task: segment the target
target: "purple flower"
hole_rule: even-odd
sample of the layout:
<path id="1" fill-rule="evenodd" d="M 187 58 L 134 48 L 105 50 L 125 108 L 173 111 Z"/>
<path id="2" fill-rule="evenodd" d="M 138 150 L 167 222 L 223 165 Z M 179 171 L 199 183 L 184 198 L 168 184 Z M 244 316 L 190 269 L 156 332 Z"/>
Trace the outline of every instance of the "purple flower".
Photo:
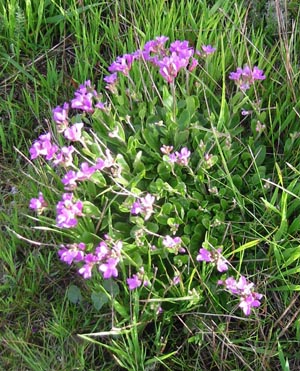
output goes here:
<path id="1" fill-rule="evenodd" d="M 227 290 L 231 292 L 231 293 L 240 297 L 240 302 L 239 306 L 243 311 L 245 315 L 251 315 L 251 309 L 257 307 L 261 304 L 260 300 L 264 295 L 254 292 L 254 283 L 248 282 L 244 276 L 241 276 L 237 282 L 232 276 L 228 278 L 224 281 L 219 281 L 219 285 L 220 284 L 224 285 Z"/>
<path id="2" fill-rule="evenodd" d="M 91 254 L 87 254 L 85 257 L 84 262 L 86 263 L 77 271 L 84 277 L 82 278 L 87 279 L 91 278 L 92 274 L 92 270 L 94 266 L 98 261 L 98 259 L 95 255 Z"/>
<path id="3" fill-rule="evenodd" d="M 67 103 L 63 103 L 65 104 L 61 107 L 62 106 L 58 106 L 52 110 L 52 115 L 53 119 L 57 125 L 58 132 L 63 132 L 68 125 L 68 118 L 69 104 Z"/>
<path id="4" fill-rule="evenodd" d="M 177 75 L 180 70 L 188 65 L 188 60 L 184 58 L 179 57 L 176 53 L 172 53 L 172 55 L 167 57 L 165 57 L 156 64 L 160 67 L 159 72 L 164 79 L 169 83 L 172 83 L 177 76 Z"/>
<path id="5" fill-rule="evenodd" d="M 96 170 L 94 166 L 91 166 L 91 168 L 87 162 L 83 162 L 80 167 L 80 169 L 77 173 L 77 180 L 81 181 L 89 179 Z"/>
<path id="6" fill-rule="evenodd" d="M 213 262 L 213 260 L 211 252 L 204 248 L 200 248 L 199 253 L 196 258 L 197 262 L 198 261 Z"/>
<path id="7" fill-rule="evenodd" d="M 181 59 L 189 60 L 189 59 L 194 53 L 194 49 L 190 47 L 188 41 L 184 41 L 176 40 L 175 42 L 171 43 L 170 48 L 171 49 L 169 49 L 171 53 L 176 53 L 178 57 L 183 58 Z"/>
<path id="8" fill-rule="evenodd" d="M 183 147 L 180 152 L 176 152 L 177 156 L 177 162 L 179 165 L 186 166 L 188 165 L 188 160 L 191 154 L 191 152 L 185 147 Z"/>
<path id="9" fill-rule="evenodd" d="M 73 153 L 75 149 L 73 146 L 65 146 L 61 148 L 60 152 L 56 153 L 55 158 L 53 161 L 53 164 L 55 165 L 59 165 L 66 167 L 72 166 L 73 162 L 72 152 Z"/>
<path id="10" fill-rule="evenodd" d="M 103 78 L 103 79 L 107 84 L 112 85 L 110 84 L 115 84 L 117 81 L 118 75 L 117 77 L 117 72 L 115 72 L 111 74 Z"/>
<path id="11" fill-rule="evenodd" d="M 216 264 L 218 272 L 223 272 L 228 270 L 227 262 L 226 261 L 221 254 L 222 250 L 221 248 L 214 250 L 216 251 L 211 252 L 204 248 L 199 249 L 199 253 L 196 258 L 197 261 L 202 261 L 211 262 L 215 264 Z"/>
<path id="12" fill-rule="evenodd" d="M 180 276 L 178 275 L 176 275 L 174 276 L 172 281 L 174 285 L 176 285 L 180 283 Z"/>
<path id="13" fill-rule="evenodd" d="M 118 271 L 116 267 L 119 261 L 119 259 L 117 258 L 108 258 L 107 261 L 99 266 L 99 270 L 103 273 L 103 277 L 104 279 L 108 279 L 112 277 L 117 277 L 118 275 Z"/>
<path id="14" fill-rule="evenodd" d="M 31 159 L 34 159 L 40 156 L 44 156 L 47 160 L 51 160 L 54 156 L 57 150 L 58 150 L 58 146 L 55 145 L 51 143 L 51 135 L 52 134 L 48 133 L 47 134 L 41 135 L 38 140 L 35 141 L 31 147 L 29 151 L 31 156 Z"/>
<path id="15" fill-rule="evenodd" d="M 257 65 L 256 67 L 255 65 L 252 72 L 252 76 L 253 80 L 263 80 L 267 77 L 263 74 L 263 70 L 258 69 Z"/>
<path id="16" fill-rule="evenodd" d="M 79 89 L 74 93 L 75 97 L 71 102 L 71 106 L 72 108 L 81 110 L 89 113 L 93 113 L 94 112 L 93 103 L 93 98 L 98 97 L 98 93 L 94 90 L 89 79 L 84 84 L 80 85 Z"/>
<path id="17" fill-rule="evenodd" d="M 165 43 L 170 38 L 163 36 L 159 36 L 161 37 L 156 37 L 155 40 L 151 40 L 146 43 L 142 52 L 142 54 L 145 60 L 151 62 L 155 64 L 162 58 L 166 55 Z"/>
<path id="18" fill-rule="evenodd" d="M 109 256 L 109 249 L 107 245 L 104 241 L 101 241 L 98 246 L 97 246 L 95 250 L 95 254 L 99 260 L 100 261 L 104 260 L 105 259 Z"/>
<path id="19" fill-rule="evenodd" d="M 127 281 L 126 279 L 129 289 L 129 290 L 133 290 L 136 289 L 136 288 L 141 286 L 142 282 L 139 278 L 138 275 L 134 274 L 131 278 L 127 278 Z"/>
<path id="20" fill-rule="evenodd" d="M 42 193 L 43 192 L 39 192 L 39 194 L 38 198 L 32 198 L 30 201 L 29 208 L 33 209 L 34 210 L 39 214 L 41 214 L 43 211 L 48 205 L 46 201 L 45 202 L 44 197 Z"/>
<path id="21" fill-rule="evenodd" d="M 99 158 L 96 161 L 96 165 L 93 167 L 97 170 L 101 170 L 105 168 L 105 161 L 103 159 Z"/>
<path id="22" fill-rule="evenodd" d="M 190 158 L 191 152 L 185 147 L 183 147 L 180 151 L 180 152 L 177 151 L 174 153 L 169 154 L 169 161 L 173 163 L 176 163 L 181 166 L 188 166 L 189 156 Z"/>
<path id="23" fill-rule="evenodd" d="M 241 68 L 237 68 L 236 72 L 231 72 L 229 75 L 229 79 L 231 79 L 235 81 L 237 81 L 241 78 L 243 71 Z"/>
<path id="24" fill-rule="evenodd" d="M 192 59 L 190 63 L 188 68 L 189 72 L 192 72 L 198 65 L 199 64 L 197 59 L 193 58 Z"/>
<path id="25" fill-rule="evenodd" d="M 168 235 L 166 236 L 165 236 L 162 242 L 165 247 L 170 248 L 175 248 L 179 246 L 177 245 L 180 245 L 182 241 L 180 237 L 171 237 Z"/>
<path id="26" fill-rule="evenodd" d="M 74 262 L 73 261 L 77 263 L 78 262 L 82 261 L 84 258 L 85 243 L 81 243 L 77 244 L 67 245 L 67 247 L 61 244 L 61 248 L 58 252 L 60 259 L 61 260 L 69 265 L 70 265 Z"/>
<path id="27" fill-rule="evenodd" d="M 72 190 L 76 188 L 77 186 L 77 185 L 76 181 L 78 180 L 76 171 L 70 170 L 64 175 L 63 179 L 62 177 L 62 182 L 64 185 L 66 190 Z"/>
<path id="28" fill-rule="evenodd" d="M 77 221 L 76 216 L 82 216 L 83 203 L 81 201 L 73 202 L 73 194 L 71 193 L 66 193 L 62 195 L 62 200 L 57 203 L 56 210 L 57 214 L 56 221 L 56 225 L 61 228 L 71 228 L 77 225 Z"/>
<path id="29" fill-rule="evenodd" d="M 203 44 L 202 49 L 204 53 L 204 57 L 205 56 L 209 55 L 215 52 L 216 50 L 216 48 L 215 48 L 210 45 L 204 45 Z"/>
<path id="30" fill-rule="evenodd" d="M 253 71 L 249 66 L 246 65 L 243 69 L 239 67 L 235 72 L 231 72 L 229 75 L 229 79 L 234 80 L 241 90 L 245 91 L 248 90 L 255 80 L 263 80 L 267 77 L 263 74 L 263 71 L 261 70 L 256 66 L 253 67 Z"/>
<path id="31" fill-rule="evenodd" d="M 83 123 L 77 123 L 68 128 L 64 131 L 64 134 L 65 138 L 71 141 L 80 141 L 81 139 L 81 132 L 84 125 Z"/>
<path id="32" fill-rule="evenodd" d="M 172 252 L 176 254 L 180 253 L 184 253 L 187 251 L 181 245 L 182 241 L 180 237 L 171 237 L 168 235 L 163 238 L 162 244 L 166 247 L 172 250 Z"/>
<path id="33" fill-rule="evenodd" d="M 128 76 L 133 62 L 136 57 L 135 55 L 131 54 L 124 54 L 124 55 L 120 57 L 120 56 L 108 67 L 108 71 L 112 73 L 120 72 L 126 76 Z"/>
<path id="34" fill-rule="evenodd" d="M 138 200 L 134 202 L 131 207 L 131 213 L 135 215 L 136 215 L 140 214 L 143 210 L 141 202 Z"/>
<path id="35" fill-rule="evenodd" d="M 152 214 L 153 212 L 153 204 L 155 200 L 155 197 L 150 194 L 147 194 L 146 196 L 134 202 L 131 208 L 131 213 L 135 215 L 140 214 L 142 214 L 143 215 L 145 220 L 148 220 Z"/>

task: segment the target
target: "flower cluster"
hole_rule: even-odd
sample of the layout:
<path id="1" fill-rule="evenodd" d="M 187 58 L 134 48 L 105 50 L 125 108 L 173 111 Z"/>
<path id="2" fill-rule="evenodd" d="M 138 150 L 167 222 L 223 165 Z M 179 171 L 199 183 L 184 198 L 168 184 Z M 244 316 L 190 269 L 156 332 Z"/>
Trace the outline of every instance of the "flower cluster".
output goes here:
<path id="1" fill-rule="evenodd" d="M 241 276 L 237 282 L 233 277 L 228 277 L 227 279 L 218 281 L 218 285 L 223 285 L 229 292 L 240 298 L 240 302 L 239 306 L 247 316 L 251 314 L 251 309 L 257 307 L 261 304 L 259 300 L 263 297 L 261 294 L 254 292 L 254 284 L 247 281 L 245 277 Z M 210 251 L 204 248 L 201 248 L 196 258 L 197 261 L 203 261 L 215 264 L 219 272 L 224 272 L 228 270 L 228 263 L 222 255 L 222 249 L 220 248 Z"/>
<path id="2" fill-rule="evenodd" d="M 222 250 L 221 248 L 216 249 L 215 251 L 211 252 L 204 248 L 200 248 L 199 253 L 196 258 L 197 261 L 203 261 L 210 262 L 214 263 L 217 267 L 218 272 L 223 272 L 228 270 L 227 262 L 226 261 L 221 254 Z"/>
<path id="3" fill-rule="evenodd" d="M 106 241 L 101 241 L 93 253 L 85 253 L 86 245 L 83 243 L 67 245 L 66 246 L 62 245 L 58 253 L 61 260 L 70 265 L 73 263 L 83 263 L 81 267 L 78 269 L 78 273 L 83 276 L 84 279 L 88 279 L 92 277 L 92 271 L 94 266 L 98 267 L 99 272 L 101 272 L 104 279 L 107 279 L 118 276 L 118 271 L 117 266 L 121 258 L 122 242 L 118 241 L 116 242 L 107 237 Z"/>
<path id="4" fill-rule="evenodd" d="M 179 252 L 180 253 L 184 253 L 187 251 L 181 246 L 182 242 L 182 241 L 180 237 L 172 237 L 168 235 L 163 238 L 162 244 L 166 247 L 170 249 L 176 254 Z"/>
<path id="5" fill-rule="evenodd" d="M 189 148 L 184 147 L 179 151 L 172 153 L 173 149 L 173 146 L 169 146 L 163 145 L 160 150 L 163 154 L 168 155 L 168 160 L 172 163 L 176 163 L 181 166 L 188 166 L 188 163 L 191 153 L 188 149 Z"/>
<path id="6" fill-rule="evenodd" d="M 189 167 L 192 149 L 197 157 L 197 149 L 194 143 L 187 143 L 186 137 L 176 139 L 172 144 L 180 149 L 176 151 L 172 145 L 164 145 L 166 138 L 159 137 L 158 146 L 163 156 L 155 154 L 159 164 L 153 171 L 151 162 L 141 163 L 141 174 L 133 174 L 134 170 L 139 172 L 139 154 L 144 155 L 152 141 L 141 143 L 144 133 L 137 142 L 131 141 L 133 155 L 126 151 L 126 146 L 133 135 L 127 133 L 125 125 L 115 120 L 122 116 L 110 114 L 114 106 L 113 100 L 101 101 L 102 95 L 96 91 L 88 79 L 77 89 L 73 98 L 52 110 L 52 116 L 59 138 L 50 133 L 42 135 L 33 143 L 29 151 L 32 160 L 42 157 L 49 162 L 54 172 L 59 176 L 65 192 L 56 206 L 56 224 L 58 228 L 74 229 L 78 241 L 91 241 L 84 239 L 82 231 L 85 224 L 82 218 L 102 215 L 107 226 L 109 218 L 110 233 L 116 233 L 100 242 L 95 248 L 88 243 L 73 243 L 60 246 L 58 253 L 61 260 L 69 265 L 74 264 L 78 265 L 78 273 L 85 279 L 91 278 L 94 270 L 99 271 L 104 279 L 115 278 L 127 271 L 125 256 L 132 264 L 131 249 L 135 251 L 138 261 L 136 274 L 131 274 L 131 268 L 125 280 L 130 290 L 149 285 L 148 277 L 144 271 L 142 257 L 146 250 L 148 260 L 162 251 L 164 256 L 168 256 L 179 264 L 186 264 L 191 257 L 188 242 L 192 234 L 185 223 L 189 215 L 197 220 L 197 226 L 202 228 L 198 215 L 200 209 L 187 210 L 188 206 L 201 199 L 200 188 L 193 192 L 193 197 L 188 197 L 183 193 L 201 180 L 201 173 L 196 179 L 194 172 L 181 171 L 180 167 Z M 167 47 L 168 37 L 162 36 L 147 42 L 143 49 L 119 56 L 108 68 L 110 75 L 104 77 L 105 86 L 112 94 L 117 94 L 118 78 L 122 75 L 129 78 L 130 71 L 134 63 L 150 64 L 160 75 L 164 84 L 174 84 L 176 78 L 182 69 L 187 75 L 197 67 L 201 58 L 205 58 L 216 51 L 211 45 L 204 45 L 198 50 L 190 46 L 188 41 L 176 40 Z M 219 282 L 231 293 L 240 297 L 240 306 L 246 315 L 250 314 L 252 308 L 260 306 L 261 295 L 253 291 L 253 285 L 242 276 L 238 282 L 231 277 Z M 252 70 L 247 66 L 230 74 L 229 78 L 235 81 L 242 90 L 247 90 L 255 81 L 265 79 L 264 73 L 255 66 Z M 201 248 L 195 260 L 214 264 L 219 272 L 224 272 L 229 269 L 227 260 L 223 257 L 221 248 L 211 251 Z M 89 193 L 89 189 L 107 200 L 110 215 L 107 219 L 106 209 L 100 211 L 96 205 L 88 201 L 80 201 Z M 127 212 L 144 219 L 131 217 L 114 224 L 119 202 L 123 196 L 128 198 L 124 201 Z M 29 207 L 39 214 L 50 207 L 40 191 L 38 198 L 31 199 Z M 105 134 L 101 136 L 85 125 L 86 121 L 93 122 L 94 117 L 99 121 Z M 204 170 L 210 168 L 215 162 L 215 157 L 207 152 L 204 156 Z M 184 281 L 176 267 L 172 284 L 176 285 Z M 184 101 L 178 107 L 174 104 L 174 114 L 182 108 L 194 110 L 193 104 L 186 105 Z M 176 99 L 175 88 L 171 85 L 172 99 Z M 179 172 L 184 176 L 180 182 L 175 178 Z M 156 169 L 163 174 L 161 179 L 156 178 Z M 126 119 L 134 132 L 140 131 Z M 156 207 L 162 210 L 161 215 L 154 214 Z M 134 228 L 126 230 L 129 223 L 136 224 Z M 95 238 L 100 222 L 92 233 Z M 168 133 L 168 140 L 173 137 L 171 128 Z M 168 130 L 167 115 L 163 126 Z M 144 192 L 144 197 L 133 196 Z M 130 162 L 135 155 L 133 167 Z M 177 202 L 176 196 L 184 198 Z M 91 203 L 91 212 L 86 210 Z M 93 183 L 85 186 L 84 181 Z M 149 188 L 141 188 L 149 183 Z M 173 198 L 168 199 L 168 191 Z M 128 211 L 128 199 L 131 206 Z M 57 144 L 65 142 L 62 147 Z M 119 263 L 123 263 L 120 271 Z"/>
<path id="7" fill-rule="evenodd" d="M 29 207 L 34 210 L 39 214 L 43 214 L 42 213 L 45 208 L 47 208 L 48 204 L 45 200 L 42 192 L 39 192 L 39 194 L 38 198 L 33 198 L 30 200 Z"/>
<path id="8" fill-rule="evenodd" d="M 129 290 L 133 290 L 143 285 L 145 287 L 150 286 L 150 283 L 146 277 L 144 267 L 141 267 L 137 273 L 138 274 L 134 274 L 126 280 Z"/>
<path id="9" fill-rule="evenodd" d="M 223 281 L 221 280 L 217 283 L 224 286 L 226 290 L 240 298 L 239 306 L 247 316 L 251 314 L 251 308 L 255 308 L 260 306 L 260 299 L 264 296 L 254 291 L 254 283 L 247 281 L 245 277 L 241 276 L 237 282 L 232 276 Z"/>
<path id="10" fill-rule="evenodd" d="M 165 45 L 169 38 L 165 36 L 160 36 L 153 40 L 147 42 L 142 50 L 138 50 L 132 53 L 117 57 L 116 61 L 111 64 L 108 69 L 111 74 L 105 78 L 105 82 L 108 84 L 107 88 L 112 91 L 115 86 L 118 72 L 126 76 L 128 76 L 133 63 L 136 60 L 142 60 L 150 63 L 158 69 L 161 76 L 169 83 L 173 83 L 180 70 L 185 69 L 191 72 L 196 68 L 199 63 L 197 57 L 204 58 L 213 53 L 216 49 L 209 45 L 202 45 L 202 51 L 197 50 L 189 46 L 188 41 L 181 41 L 177 40 L 170 44 L 169 49 Z"/>
<path id="11" fill-rule="evenodd" d="M 54 156 L 57 150 L 58 150 L 58 146 L 52 143 L 51 140 L 51 135 L 52 134 L 49 133 L 42 135 L 39 136 L 38 140 L 35 141 L 29 150 L 31 157 L 32 160 L 37 158 L 37 157 L 41 156 L 45 157 L 46 160 L 52 160 Z"/>
<path id="12" fill-rule="evenodd" d="M 185 147 L 181 149 L 180 152 L 176 151 L 175 153 L 171 153 L 169 156 L 169 160 L 173 163 L 177 163 L 179 165 L 184 166 L 188 166 L 189 156 L 190 158 L 191 152 Z"/>
<path id="13" fill-rule="evenodd" d="M 263 80 L 267 77 L 263 74 L 263 71 L 257 68 L 259 67 L 255 66 L 254 65 L 252 71 L 250 67 L 246 65 L 244 68 L 236 68 L 238 69 L 234 72 L 229 73 L 229 79 L 234 80 L 236 84 L 240 87 L 240 89 L 244 91 L 248 90 L 255 80 Z"/>
<path id="14" fill-rule="evenodd" d="M 78 222 L 76 218 L 78 216 L 82 216 L 83 203 L 79 200 L 75 202 L 73 200 L 73 193 L 63 193 L 61 201 L 59 201 L 56 207 L 57 214 L 56 221 L 56 225 L 61 228 L 71 228 L 77 225 Z"/>
<path id="15" fill-rule="evenodd" d="M 135 215 L 141 214 L 144 218 L 144 220 L 148 220 L 151 216 L 153 212 L 153 206 L 155 199 L 155 197 L 150 194 L 145 195 L 147 196 L 141 198 L 133 203 L 131 209 L 131 213 Z"/>

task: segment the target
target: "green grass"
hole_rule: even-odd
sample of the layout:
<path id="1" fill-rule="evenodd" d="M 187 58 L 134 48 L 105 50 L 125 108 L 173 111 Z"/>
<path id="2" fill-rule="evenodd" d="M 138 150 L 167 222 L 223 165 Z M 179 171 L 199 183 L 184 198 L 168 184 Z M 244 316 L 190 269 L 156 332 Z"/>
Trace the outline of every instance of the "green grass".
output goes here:
<path id="1" fill-rule="evenodd" d="M 268 2 L 259 9 L 249 0 L 250 12 L 239 2 L 233 5 L 231 1 L 110 1 L 38 1 L 0 0 L 0 231 L 0 370 L 138 370 L 298 370 L 300 366 L 299 281 L 299 207 L 300 203 L 299 102 L 299 15 L 293 4 L 287 4 L 287 26 L 265 16 L 267 6 L 273 6 L 277 15 L 281 1 Z M 38 223 L 28 210 L 29 199 L 37 194 L 40 184 L 45 184 L 48 199 L 54 199 L 54 186 L 49 172 L 38 166 L 33 167 L 26 158 L 31 142 L 51 127 L 51 109 L 72 97 L 76 85 L 90 78 L 100 88 L 107 68 L 117 55 L 132 51 L 158 35 L 168 35 L 170 40 L 187 39 L 194 45 L 213 44 L 219 51 L 203 69 L 206 73 L 195 79 L 206 122 L 217 129 L 208 131 L 207 138 L 220 158 L 217 178 L 206 172 L 212 186 L 222 190 L 230 200 L 226 217 L 236 216 L 235 207 L 240 209 L 241 218 L 228 224 L 222 232 L 223 244 L 232 249 L 227 253 L 237 270 L 248 274 L 265 296 L 256 315 L 245 318 L 230 310 L 232 303 L 227 306 L 228 297 L 219 297 L 210 283 L 202 282 L 201 287 L 207 298 L 207 302 L 194 305 L 187 300 L 169 305 L 159 320 L 140 324 L 139 310 L 142 305 L 138 296 L 133 294 L 130 324 L 108 306 L 96 311 L 90 294 L 98 287 L 82 280 L 73 268 L 68 268 L 58 260 L 56 251 L 64 236 L 52 233 L 50 223 L 47 229 L 37 229 Z M 262 92 L 255 92 L 252 100 L 245 98 L 234 100 L 235 87 L 228 79 L 229 72 L 250 62 L 263 68 L 268 78 L 262 85 Z M 240 155 L 232 159 L 230 150 L 225 150 L 219 133 L 231 133 L 231 144 Z M 69 288 L 76 284 L 83 296 L 78 304 L 71 302 Z M 256 111 L 252 119 L 237 120 L 235 113 L 242 109 Z M 110 332 L 117 317 L 120 321 L 118 327 L 125 327 L 118 336 Z M 198 267 L 196 274 L 205 279 L 212 275 L 207 269 Z M 258 119 L 267 129 L 259 136 L 254 134 Z M 247 127 L 248 141 L 241 142 L 239 128 Z M 152 94 L 147 81 L 139 81 L 148 95 Z M 224 213 L 209 210 L 217 221 Z M 215 238 L 212 230 L 207 232 L 208 238 Z M 255 101 L 260 95 L 261 103 Z M 293 33 L 289 32 L 292 23 Z"/>

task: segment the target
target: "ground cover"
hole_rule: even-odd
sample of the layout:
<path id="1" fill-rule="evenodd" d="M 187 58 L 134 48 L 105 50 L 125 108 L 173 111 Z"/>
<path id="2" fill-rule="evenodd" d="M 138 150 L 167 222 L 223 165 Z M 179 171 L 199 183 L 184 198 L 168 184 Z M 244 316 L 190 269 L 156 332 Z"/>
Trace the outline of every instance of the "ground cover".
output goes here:
<path id="1" fill-rule="evenodd" d="M 299 366 L 299 266 L 299 217 L 297 213 L 299 202 L 299 117 L 298 10 L 294 3 L 267 2 L 259 7 L 250 1 L 246 3 L 192 1 L 106 2 L 25 2 L 12 1 L 1 4 L 1 128 L 1 236 L 1 368 L 15 370 L 211 370 L 297 370 Z M 64 187 L 59 178 L 64 176 L 45 161 L 35 160 L 29 151 L 36 139 L 49 130 L 54 133 L 63 120 L 53 117 L 52 109 L 73 98 L 75 90 L 88 79 L 110 104 L 111 111 L 84 112 L 86 149 L 85 158 L 108 160 L 105 149 L 109 148 L 116 162 L 106 168 L 120 170 L 121 174 L 104 174 L 106 186 L 103 179 L 80 185 L 77 195 L 82 195 L 90 208 L 74 230 L 57 228 L 51 209 L 65 192 L 73 191 L 68 179 Z M 175 80 L 171 70 L 158 70 L 144 63 L 130 65 L 130 80 L 120 72 L 117 95 L 107 91 L 103 78 L 116 57 L 144 48 L 148 41 L 164 34 L 167 49 L 174 40 L 188 40 L 190 48 L 201 51 L 196 69 L 187 74 L 180 70 Z M 68 265 L 59 260 L 58 251 L 61 244 L 84 242 L 90 250 L 94 244 L 104 243 L 107 230 L 115 241 L 122 241 L 124 245 L 118 278 L 105 280 L 94 268 L 92 279 L 84 279 L 78 272 L 83 263 Z M 228 276 L 244 277 L 255 284 L 255 291 L 261 295 L 259 305 L 239 307 L 239 299 L 224 281 Z M 50 208 L 39 217 L 28 208 L 30 199 L 36 198 L 41 190 Z M 252 81 L 254 66 L 262 70 L 265 78 L 257 71 L 257 81 Z M 202 45 L 211 45 L 217 50 L 206 55 Z M 82 111 L 70 114 L 70 120 L 75 123 Z M 148 247 L 155 243 L 159 253 L 149 253 Z M 58 135 L 56 144 L 62 145 L 64 139 Z M 229 276 L 222 264 L 228 265 Z"/>

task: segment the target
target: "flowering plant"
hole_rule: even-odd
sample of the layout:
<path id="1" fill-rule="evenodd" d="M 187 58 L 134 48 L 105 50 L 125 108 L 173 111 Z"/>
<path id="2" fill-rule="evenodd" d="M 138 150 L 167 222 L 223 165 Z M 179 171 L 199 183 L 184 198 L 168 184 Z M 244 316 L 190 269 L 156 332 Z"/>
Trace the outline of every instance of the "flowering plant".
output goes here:
<path id="1" fill-rule="evenodd" d="M 205 297 L 211 289 L 216 295 L 222 288 L 240 299 L 239 306 L 247 316 L 259 305 L 262 295 L 254 291 L 254 285 L 241 275 L 236 279 L 227 273 L 238 275 L 233 263 L 226 256 L 233 256 L 231 241 L 242 242 L 234 227 L 246 219 L 241 210 L 242 200 L 236 191 L 243 181 L 236 169 L 250 177 L 254 175 L 246 171 L 248 158 L 239 163 L 239 150 L 234 143 L 241 140 L 241 128 L 236 125 L 240 117 L 239 112 L 231 123 L 222 124 L 215 119 L 225 105 L 205 109 L 205 73 L 201 74 L 215 50 L 211 45 L 203 45 L 199 50 L 189 45 L 188 41 L 176 41 L 167 46 L 168 37 L 162 36 L 146 43 L 143 49 L 118 57 L 108 68 L 110 74 L 103 79 L 105 90 L 100 94 L 88 80 L 78 87 L 73 99 L 53 109 L 54 132 L 41 135 L 30 147 L 30 159 L 50 163 L 52 176 L 61 178 L 57 185 L 60 195 L 55 206 L 41 193 L 30 201 L 30 207 L 40 215 L 41 221 L 59 230 L 70 230 L 69 239 L 58 248 L 58 255 L 62 262 L 76 267 L 78 274 L 85 279 L 95 278 L 98 283 L 93 288 L 103 297 L 116 299 L 111 303 L 124 320 L 130 319 L 128 305 L 131 295 L 137 294 L 141 304 L 145 303 L 140 315 L 151 317 L 165 310 L 165 303 L 176 303 L 178 298 L 186 303 L 178 310 L 186 311 L 198 306 L 205 306 Z M 257 80 L 266 78 L 260 69 L 246 67 L 230 74 L 229 78 L 235 80 L 243 93 Z M 108 279 L 114 289 L 110 291 L 107 285 L 99 285 L 99 276 L 102 283 Z M 233 232 L 231 239 L 227 239 L 229 225 Z M 52 219 L 42 218 L 46 210 Z M 215 264 L 218 274 L 211 271 Z M 138 75 L 140 80 L 133 80 Z"/>

